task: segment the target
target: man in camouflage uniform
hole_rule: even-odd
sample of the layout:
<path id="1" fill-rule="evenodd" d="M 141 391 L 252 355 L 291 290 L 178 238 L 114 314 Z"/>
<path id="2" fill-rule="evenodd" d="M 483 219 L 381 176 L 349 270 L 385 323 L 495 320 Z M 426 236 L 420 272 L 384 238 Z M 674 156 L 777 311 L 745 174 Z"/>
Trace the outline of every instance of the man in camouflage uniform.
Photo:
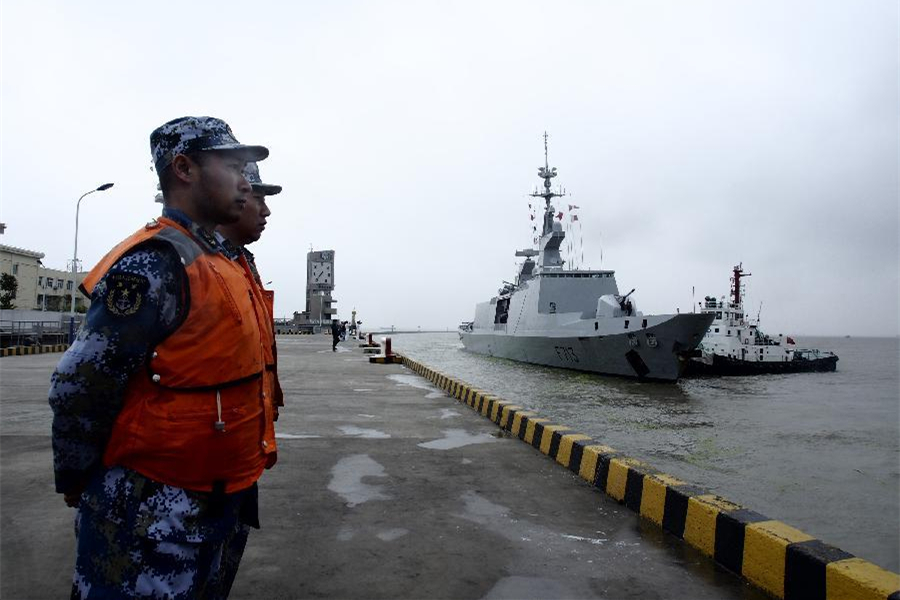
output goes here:
<path id="1" fill-rule="evenodd" d="M 196 491 L 162 483 L 116 464 L 104 464 L 104 456 L 129 388 L 156 353 L 153 349 L 195 314 L 187 305 L 189 292 L 183 257 L 171 245 L 155 238 L 127 250 L 92 288 L 90 309 L 73 345 L 65 353 L 52 377 L 49 401 L 54 413 L 52 432 L 56 488 L 69 506 L 78 508 L 75 524 L 77 546 L 72 598 L 227 598 L 243 551 L 248 526 L 258 527 L 256 484 L 229 494 L 219 490 Z M 241 172 L 246 162 L 265 159 L 267 148 L 239 144 L 226 123 L 212 117 L 184 117 L 167 123 L 151 133 L 151 149 L 165 198 L 163 216 L 190 234 L 197 247 L 210 256 L 225 251 L 213 233 L 215 226 L 238 220 L 251 188 Z"/>
<path id="2" fill-rule="evenodd" d="M 252 252 L 246 246 L 258 241 L 261 237 L 267 223 L 267 219 L 271 214 L 265 197 L 281 194 L 282 186 L 262 182 L 257 163 L 248 162 L 243 172 L 245 178 L 251 185 L 252 190 L 248 198 L 240 219 L 236 222 L 218 226 L 215 233 L 232 259 L 238 261 L 245 261 L 261 291 L 273 298 L 275 294 L 265 289 Z M 273 338 L 272 343 L 273 364 L 269 368 L 273 371 L 274 387 L 274 396 L 276 411 L 274 419 L 278 418 L 277 408 L 284 406 L 282 390 L 277 376 L 276 349 Z M 270 315 L 274 321 L 274 307 L 270 306 Z"/>

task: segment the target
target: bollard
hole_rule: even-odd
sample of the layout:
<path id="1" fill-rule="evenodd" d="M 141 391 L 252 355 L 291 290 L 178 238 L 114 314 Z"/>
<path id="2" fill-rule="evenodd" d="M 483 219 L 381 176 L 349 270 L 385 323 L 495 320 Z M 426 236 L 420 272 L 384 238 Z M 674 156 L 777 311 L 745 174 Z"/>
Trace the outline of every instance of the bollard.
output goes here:
<path id="1" fill-rule="evenodd" d="M 384 344 L 384 354 L 387 358 L 388 357 L 392 356 L 391 345 L 391 338 L 389 337 L 385 337 L 387 338 L 383 338 Z"/>
<path id="2" fill-rule="evenodd" d="M 372 346 L 373 344 L 372 333 L 369 333 L 367 338 L 367 342 L 369 346 Z"/>

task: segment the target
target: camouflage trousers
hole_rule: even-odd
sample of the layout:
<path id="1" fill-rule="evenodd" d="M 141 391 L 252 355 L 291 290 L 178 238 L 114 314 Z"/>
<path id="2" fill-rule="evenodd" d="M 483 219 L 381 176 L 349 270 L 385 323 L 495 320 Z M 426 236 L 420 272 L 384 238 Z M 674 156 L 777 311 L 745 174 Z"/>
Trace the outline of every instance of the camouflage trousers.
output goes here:
<path id="1" fill-rule="evenodd" d="M 241 514 L 249 499 L 255 512 L 256 488 L 214 499 L 208 494 L 197 493 L 152 481 L 130 470 L 115 467 L 95 476 L 82 496 L 75 523 L 77 546 L 72 598 L 85 600 L 137 598 L 225 600 L 230 592 L 247 540 L 250 528 Z"/>

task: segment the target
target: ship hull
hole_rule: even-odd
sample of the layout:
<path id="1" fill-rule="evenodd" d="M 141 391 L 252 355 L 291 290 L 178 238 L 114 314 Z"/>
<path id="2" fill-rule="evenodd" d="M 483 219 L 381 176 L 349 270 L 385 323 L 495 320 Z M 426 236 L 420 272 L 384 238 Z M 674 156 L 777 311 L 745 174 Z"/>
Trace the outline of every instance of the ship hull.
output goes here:
<path id="1" fill-rule="evenodd" d="M 563 336 L 515 335 L 490 331 L 460 331 L 460 337 L 466 351 L 529 363 L 651 381 L 674 382 L 680 377 L 689 360 L 689 356 L 701 341 L 711 321 L 711 316 L 696 314 L 674 315 L 661 324 L 632 332 L 607 335 Z"/>
<path id="2" fill-rule="evenodd" d="M 690 360 L 685 369 L 684 376 L 688 377 L 707 376 L 738 376 L 772 374 L 784 374 L 808 372 L 835 372 L 838 357 L 832 356 L 813 359 L 797 359 L 779 362 L 775 361 L 746 361 L 717 355 L 713 355 L 712 364 L 696 359 Z"/>

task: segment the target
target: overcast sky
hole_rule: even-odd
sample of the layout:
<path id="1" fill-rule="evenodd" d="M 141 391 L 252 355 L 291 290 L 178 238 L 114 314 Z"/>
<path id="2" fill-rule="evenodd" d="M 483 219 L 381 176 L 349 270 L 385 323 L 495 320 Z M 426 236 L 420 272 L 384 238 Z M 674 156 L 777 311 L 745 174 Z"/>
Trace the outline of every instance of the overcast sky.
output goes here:
<path id="1" fill-rule="evenodd" d="M 82 202 L 79 256 L 89 268 L 113 245 L 159 212 L 147 138 L 153 128 L 180 115 L 212 115 L 226 119 L 242 142 L 268 145 L 272 155 L 259 165 L 264 181 L 283 185 L 264 238 L 252 247 L 265 281 L 273 281 L 279 317 L 304 308 L 306 251 L 312 248 L 336 250 L 336 296 L 344 320 L 354 306 L 367 326 L 453 328 L 516 273 L 514 251 L 532 244 L 528 205 L 543 158 L 542 132 L 550 134 L 550 162 L 571 197 L 559 203 L 580 205 L 585 265 L 614 269 L 621 291 L 632 289 L 644 313 L 689 311 L 693 296 L 728 294 L 731 266 L 743 261 L 748 278 L 749 313 L 762 308 L 762 329 L 772 333 L 839 335 L 898 335 L 898 119 L 898 3 L 892 0 L 649 2 L 412 2 L 121 2 L 2 0 L 2 33 L 2 135 L 0 220 L 8 225 L 0 243 L 45 252 L 45 265 L 64 269 L 72 253 L 76 199 L 107 180 L 116 186 Z"/>

